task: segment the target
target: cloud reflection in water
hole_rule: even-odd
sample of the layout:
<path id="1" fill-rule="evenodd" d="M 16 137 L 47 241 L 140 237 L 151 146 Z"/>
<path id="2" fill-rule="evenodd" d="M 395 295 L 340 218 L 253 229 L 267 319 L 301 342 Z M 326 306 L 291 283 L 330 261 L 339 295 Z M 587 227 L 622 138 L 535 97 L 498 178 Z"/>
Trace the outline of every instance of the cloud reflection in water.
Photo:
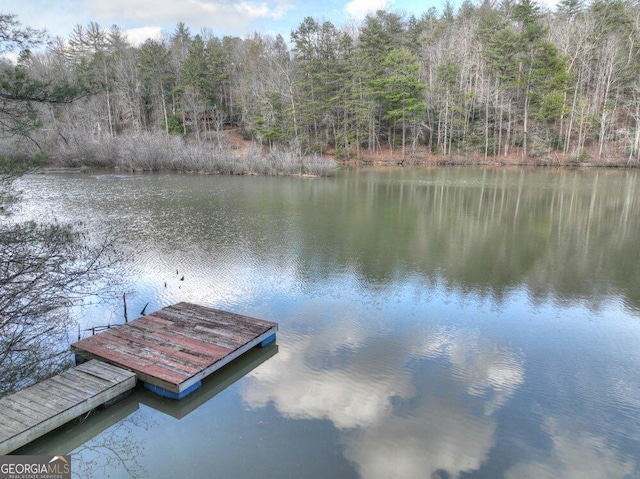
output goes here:
<path id="1" fill-rule="evenodd" d="M 510 479 L 553 479 L 557 478 L 570 479 L 633 478 L 636 470 L 636 463 L 628 457 L 620 456 L 614 448 L 607 443 L 606 439 L 579 429 L 573 424 L 562 424 L 566 422 L 548 416 L 543 422 L 543 428 L 552 441 L 552 449 L 549 457 L 544 458 L 544 461 L 534 461 L 520 463 L 507 472 L 505 478 Z"/>
<path id="2" fill-rule="evenodd" d="M 285 418 L 330 420 L 341 432 L 345 457 L 356 465 L 363 477 L 428 477 L 441 470 L 455 477 L 462 471 L 473 471 L 480 467 L 495 443 L 497 421 L 494 415 L 524 382 L 523 357 L 517 353 L 492 342 L 469 330 L 414 324 L 401 334 L 363 328 L 356 325 L 347 312 L 328 327 L 310 334 L 297 334 L 282 330 L 279 337 L 280 353 L 252 373 L 242 390 L 242 398 L 250 408 L 266 407 L 270 402 Z"/>

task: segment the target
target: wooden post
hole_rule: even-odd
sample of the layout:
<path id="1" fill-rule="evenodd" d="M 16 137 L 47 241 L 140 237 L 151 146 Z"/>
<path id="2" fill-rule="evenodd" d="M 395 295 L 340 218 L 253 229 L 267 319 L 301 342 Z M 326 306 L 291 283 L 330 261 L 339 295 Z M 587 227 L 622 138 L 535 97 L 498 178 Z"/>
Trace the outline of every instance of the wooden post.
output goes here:
<path id="1" fill-rule="evenodd" d="M 123 293 L 124 312 L 124 314 L 125 323 L 128 323 L 128 317 L 126 299 L 126 293 Z"/>

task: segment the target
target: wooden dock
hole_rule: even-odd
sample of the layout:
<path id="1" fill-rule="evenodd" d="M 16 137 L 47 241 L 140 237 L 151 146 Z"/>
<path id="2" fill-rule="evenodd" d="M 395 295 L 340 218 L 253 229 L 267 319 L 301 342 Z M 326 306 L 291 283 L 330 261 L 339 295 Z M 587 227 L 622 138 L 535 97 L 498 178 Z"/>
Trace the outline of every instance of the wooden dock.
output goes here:
<path id="1" fill-rule="evenodd" d="M 22 446 L 116 397 L 133 388 L 136 383 L 135 374 L 117 367 L 97 361 L 89 361 L 54 377 L 0 399 L 0 455 L 6 454 Z"/>
<path id="2" fill-rule="evenodd" d="M 264 348 L 254 348 L 233 361 L 203 380 L 201 388 L 180 401 L 168 400 L 155 394 L 147 394 L 143 391 L 126 397 L 115 406 L 106 410 L 98 411 L 85 421 L 66 425 L 56 430 L 54 434 L 50 434 L 28 444 L 13 452 L 22 455 L 44 455 L 53 454 L 66 455 L 117 423 L 132 415 L 143 405 L 161 412 L 176 419 L 183 419 L 195 411 L 229 386 L 278 353 L 278 344 L 272 343 Z"/>
<path id="3" fill-rule="evenodd" d="M 47 455 L 51 454 L 62 455 L 69 455 L 77 448 L 99 435 L 111 427 L 135 413 L 139 408 L 139 403 L 134 393 L 124 398 L 112 407 L 102 410 L 98 410 L 85 420 L 66 424 L 62 426 L 55 431 L 31 442 L 13 452 L 18 455 Z"/>
<path id="4" fill-rule="evenodd" d="M 145 387 L 163 396 L 180 399 L 201 386 L 201 380 L 257 345 L 264 346 L 274 341 L 277 329 L 277 323 L 187 303 L 180 303 L 162 309 L 120 326 L 100 333 L 72 344 L 71 348 L 77 354 L 89 359 L 98 359 L 132 371 L 145 383 Z"/>
<path id="5" fill-rule="evenodd" d="M 254 348 L 233 361 L 203 380 L 202 387 L 186 397 L 178 401 L 169 401 L 155 394 L 142 394 L 137 396 L 140 403 L 177 419 L 181 419 L 187 416 L 241 378 L 278 353 L 278 344 L 272 343 L 264 348 Z"/>

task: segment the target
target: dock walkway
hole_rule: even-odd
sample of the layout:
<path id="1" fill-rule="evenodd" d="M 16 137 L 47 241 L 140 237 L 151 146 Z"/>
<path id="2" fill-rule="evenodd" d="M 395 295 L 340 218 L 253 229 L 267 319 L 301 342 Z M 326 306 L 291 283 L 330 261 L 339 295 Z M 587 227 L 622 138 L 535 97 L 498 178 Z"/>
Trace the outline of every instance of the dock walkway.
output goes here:
<path id="1" fill-rule="evenodd" d="M 89 359 L 97 359 L 133 371 L 148 389 L 166 397 L 181 399 L 199 387 L 201 380 L 256 346 L 265 346 L 276 339 L 277 323 L 183 302 L 168 307 L 77 342 L 71 345 L 71 349 L 77 354 Z"/>
<path id="2" fill-rule="evenodd" d="M 112 365 L 94 361 L 89 361 L 44 381 L 0 399 L 0 455 L 6 454 L 30 442 L 133 388 L 137 382 L 135 374 Z"/>

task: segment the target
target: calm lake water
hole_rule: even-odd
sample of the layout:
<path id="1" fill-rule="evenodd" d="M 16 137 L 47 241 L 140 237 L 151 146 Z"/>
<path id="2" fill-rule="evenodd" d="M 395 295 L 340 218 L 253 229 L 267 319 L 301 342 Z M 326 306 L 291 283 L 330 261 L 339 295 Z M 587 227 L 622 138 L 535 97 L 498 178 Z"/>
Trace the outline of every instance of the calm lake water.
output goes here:
<path id="1" fill-rule="evenodd" d="M 19 180 L 25 194 L 22 215 L 83 221 L 91 232 L 114 230 L 132 255 L 130 311 L 152 311 L 183 300 L 280 322 L 277 346 L 253 353 L 208 381 L 193 397 L 177 404 L 140 389 L 124 401 L 24 448 L 21 453 L 71 453 L 76 477 L 225 478 L 640 478 L 640 177 L 638 171 L 440 168 L 436 169 L 346 170 L 329 179 L 111 174 L 38 175 Z M 81 320 L 84 327 L 122 322 L 121 304 L 91 309 Z"/>

